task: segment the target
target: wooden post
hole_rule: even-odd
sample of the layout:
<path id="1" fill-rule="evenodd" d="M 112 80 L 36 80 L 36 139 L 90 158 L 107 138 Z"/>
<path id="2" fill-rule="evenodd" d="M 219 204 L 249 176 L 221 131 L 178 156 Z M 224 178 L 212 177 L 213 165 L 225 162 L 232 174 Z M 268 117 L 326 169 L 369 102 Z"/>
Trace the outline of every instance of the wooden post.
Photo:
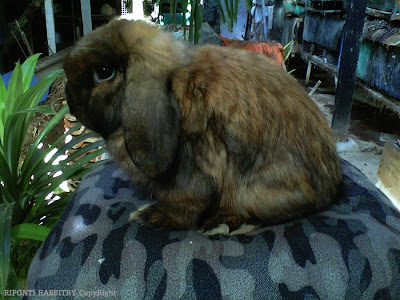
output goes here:
<path id="1" fill-rule="evenodd" d="M 252 21 L 252 17 L 251 10 L 247 12 L 247 18 L 245 32 L 244 40 L 250 40 L 251 34 Z"/>
<path id="2" fill-rule="evenodd" d="M 380 180 L 379 188 L 385 192 L 396 206 L 400 209 L 400 184 L 399 186 L 400 179 L 400 148 L 394 145 L 389 142 L 385 142 L 384 148 L 379 167 L 377 175 Z"/>
<path id="3" fill-rule="evenodd" d="M 274 2 L 273 23 L 271 31 L 271 35 L 268 40 L 271 40 L 281 42 L 281 40 L 283 29 L 284 12 L 283 7 L 283 0 L 275 0 Z"/>
<path id="4" fill-rule="evenodd" d="M 83 27 L 83 35 L 86 35 L 92 31 L 92 24 L 91 9 L 90 0 L 81 0 L 81 8 Z"/>
<path id="5" fill-rule="evenodd" d="M 263 41 L 267 41 L 267 35 L 268 27 L 266 22 L 265 13 L 265 0 L 261 0 L 261 10 L 262 18 L 263 34 Z"/>
<path id="6" fill-rule="evenodd" d="M 350 119 L 353 97 L 354 92 L 357 64 L 359 55 L 366 8 L 366 0 L 348 0 L 348 10 L 343 32 L 343 39 L 340 60 L 338 82 L 335 99 L 335 105 L 333 114 L 332 127 L 335 136 L 337 140 L 343 141 L 347 141 L 347 135 Z"/>
<path id="7" fill-rule="evenodd" d="M 53 8 L 53 1 L 51 0 L 45 0 L 44 5 L 45 3 L 45 14 L 46 24 L 47 38 L 49 51 L 49 55 L 56 53 L 55 29 L 54 13 Z"/>
<path id="8" fill-rule="evenodd" d="M 311 60 L 308 60 L 307 69 L 305 83 L 306 86 L 308 86 L 311 73 L 312 68 L 312 64 Z"/>

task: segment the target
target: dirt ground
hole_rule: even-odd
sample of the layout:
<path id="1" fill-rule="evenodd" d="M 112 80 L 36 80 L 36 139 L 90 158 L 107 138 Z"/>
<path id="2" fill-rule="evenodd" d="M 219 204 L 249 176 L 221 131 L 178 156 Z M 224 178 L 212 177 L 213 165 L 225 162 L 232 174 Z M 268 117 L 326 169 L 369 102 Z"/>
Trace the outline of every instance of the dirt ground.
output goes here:
<path id="1" fill-rule="evenodd" d="M 348 136 L 352 141 L 346 145 L 338 145 L 339 154 L 344 159 L 353 164 L 362 171 L 371 182 L 375 184 L 379 181 L 377 174 L 384 144 L 388 141 L 393 143 L 400 138 L 400 119 L 397 114 L 387 109 L 382 109 L 358 102 L 354 100 L 352 110 Z M 319 79 L 321 81 L 321 85 L 311 97 L 313 99 L 324 114 L 329 124 L 331 124 L 335 100 L 335 89 L 334 80 L 331 75 L 324 71 L 317 68 L 312 69 L 309 85 L 305 87 L 306 64 L 296 61 L 288 69 L 297 69 L 292 73 L 301 85 L 303 85 L 309 92 Z"/>

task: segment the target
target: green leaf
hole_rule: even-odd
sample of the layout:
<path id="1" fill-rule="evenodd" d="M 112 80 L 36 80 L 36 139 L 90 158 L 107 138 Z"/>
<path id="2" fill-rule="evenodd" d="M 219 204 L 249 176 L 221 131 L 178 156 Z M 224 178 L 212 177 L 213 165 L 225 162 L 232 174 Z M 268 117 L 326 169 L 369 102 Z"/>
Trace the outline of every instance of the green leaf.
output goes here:
<path id="1" fill-rule="evenodd" d="M 219 10 L 222 23 L 225 24 L 226 22 L 226 20 L 225 13 L 222 6 L 221 0 L 219 0 L 217 1 Z"/>
<path id="2" fill-rule="evenodd" d="M 9 166 L 3 154 L 1 152 L 0 155 L 0 181 L 2 181 L 4 185 L 4 186 L 0 185 L 1 189 L 0 188 L 1 192 L 0 196 L 2 196 L 0 204 L 2 204 L 5 202 L 11 202 L 15 201 L 15 198 L 17 194 L 16 192 L 16 188 L 17 184 L 15 179 L 12 175 L 10 171 Z"/>
<path id="3" fill-rule="evenodd" d="M 18 105 L 15 111 L 24 110 L 29 108 L 38 106 L 41 100 L 46 92 L 54 81 L 56 79 L 60 77 L 64 76 L 63 70 L 57 70 L 48 74 L 44 77 L 37 83 L 33 86 L 28 89 L 18 101 Z"/>
<path id="4" fill-rule="evenodd" d="M 287 60 L 289 57 L 291 53 L 293 47 L 294 41 L 292 41 L 290 42 L 283 47 L 285 55 L 284 60 L 284 61 L 288 61 Z"/>
<path id="5" fill-rule="evenodd" d="M 228 28 L 230 27 L 230 31 L 234 30 L 233 29 L 234 19 L 234 7 L 233 0 L 230 0 L 229 3 L 230 7 L 229 16 L 230 24 L 229 22 L 230 26 Z"/>
<path id="6" fill-rule="evenodd" d="M 70 133 L 66 133 L 59 138 L 57 140 L 48 151 L 45 152 L 42 150 L 37 149 L 38 146 L 47 135 L 57 124 L 64 116 L 69 110 L 68 106 L 64 105 L 59 111 L 47 124 L 38 135 L 33 143 L 29 148 L 22 166 L 21 171 L 21 175 L 22 187 L 25 191 L 30 180 L 31 175 L 34 174 L 37 168 L 42 168 L 44 164 L 44 157 L 66 137 Z"/>
<path id="7" fill-rule="evenodd" d="M 21 290 L 21 287 L 18 281 L 14 266 L 10 263 L 8 278 L 6 289 L 9 290 Z M 6 300 L 21 300 L 22 298 L 22 296 L 14 295 L 16 296 L 7 296 Z"/>
<path id="8" fill-rule="evenodd" d="M 233 5 L 233 19 L 235 23 L 237 23 L 238 7 L 238 0 L 234 0 Z"/>
<path id="9" fill-rule="evenodd" d="M 245 0 L 247 10 L 250 12 L 252 7 L 252 0 Z"/>
<path id="10" fill-rule="evenodd" d="M 71 165 L 65 165 L 63 169 L 61 169 L 63 173 L 59 176 L 55 178 L 50 177 L 48 182 L 47 182 L 42 186 L 40 188 L 35 195 L 35 206 L 32 207 L 27 216 L 25 220 L 27 221 L 33 220 L 36 213 L 43 205 L 45 201 L 45 197 L 54 190 L 64 181 L 68 179 L 73 178 L 75 174 L 81 170 L 83 166 L 93 159 L 105 152 L 105 148 L 102 148 L 86 155 L 78 161 Z M 59 164 L 62 166 L 62 163 Z"/>
<path id="11" fill-rule="evenodd" d="M 43 139 L 57 124 L 61 119 L 63 119 L 66 113 L 69 112 L 69 107 L 65 104 L 59 111 L 47 124 L 38 135 L 34 142 L 30 147 L 30 149 L 27 154 L 25 160 L 26 162 L 30 162 L 33 154 L 33 150 L 36 149 Z M 21 171 L 25 172 L 26 167 L 24 162 L 23 170 Z"/>
<path id="12" fill-rule="evenodd" d="M 0 204 L 0 291 L 3 293 L 7 286 L 7 282 L 9 273 L 10 261 L 11 239 L 11 235 L 12 213 L 14 205 L 13 203 L 9 204 Z M 4 296 L 4 294 L 1 295 Z"/>
<path id="13" fill-rule="evenodd" d="M 32 170 L 32 173 L 26 175 L 30 176 L 34 174 L 35 179 L 32 183 L 31 187 L 36 188 L 38 184 L 50 183 L 52 179 L 46 173 L 53 173 L 60 170 L 60 167 L 56 165 L 51 164 L 61 155 L 65 155 L 65 152 L 78 143 L 87 139 L 91 137 L 95 137 L 98 135 L 93 132 L 89 132 L 89 133 L 75 137 L 68 143 L 60 147 L 57 151 L 50 159 L 47 163 L 43 162 L 36 166 L 40 166 L 40 168 L 36 168 Z M 85 151 L 86 153 L 89 149 Z M 50 151 L 46 152 L 49 153 Z"/>
<path id="14" fill-rule="evenodd" d="M 18 62 L 15 67 L 12 74 L 8 85 L 7 92 L 7 99 L 5 104 L 4 113 L 4 124 L 6 124 L 9 115 L 14 112 L 14 108 L 19 105 L 18 104 L 18 99 L 23 93 L 23 79 L 21 67 L 19 63 L 20 62 Z M 6 128 L 5 131 L 6 133 Z"/>
<path id="15" fill-rule="evenodd" d="M 62 75 L 62 71 L 55 71 L 47 76 L 38 83 L 29 89 L 23 94 L 14 92 L 16 98 L 12 98 L 13 85 L 9 91 L 8 101 L 12 101 L 15 104 L 10 104 L 9 113 L 5 123 L 3 142 L 3 152 L 10 168 L 11 174 L 16 177 L 18 172 L 18 164 L 27 130 L 34 113 L 33 111 L 22 114 L 15 114 L 14 112 L 28 109 L 37 106 L 46 91 L 52 83 L 57 77 Z M 16 68 L 14 71 L 17 77 L 18 73 L 18 63 Z M 13 81 L 11 77 L 10 84 Z"/>
<path id="16" fill-rule="evenodd" d="M 228 0 L 224 0 L 225 7 L 224 11 L 225 11 L 229 19 L 230 19 L 231 13 L 230 5 L 229 4 Z"/>
<path id="17" fill-rule="evenodd" d="M 67 159 L 62 162 L 64 163 L 68 163 L 81 156 L 82 155 L 83 155 L 89 151 L 94 149 L 98 149 L 100 146 L 104 145 L 104 141 L 102 140 L 100 140 L 100 141 L 92 143 L 86 146 L 81 148 L 75 152 L 73 154 L 69 155 Z"/>
<path id="18" fill-rule="evenodd" d="M 195 27 L 194 40 L 194 44 L 198 44 L 199 40 L 201 36 L 200 30 L 203 23 L 203 5 L 200 4 L 200 0 L 196 2 L 195 19 Z"/>
<path id="19" fill-rule="evenodd" d="M 4 83 L 0 75 L 0 144 L 3 139 L 4 133 L 4 127 L 5 123 L 4 114 L 5 105 L 7 98 L 7 91 L 5 87 Z"/>
<path id="20" fill-rule="evenodd" d="M 23 131 L 22 124 L 23 126 L 23 117 L 19 117 L 14 114 L 12 114 L 8 119 L 6 123 L 5 129 L 4 142 L 3 147 L 4 155 L 9 166 L 10 171 L 12 176 L 17 177 L 18 163 L 21 151 L 20 148 L 20 140 L 21 136 L 25 137 L 26 131 Z"/>
<path id="21" fill-rule="evenodd" d="M 37 62 L 41 54 L 42 53 L 38 53 L 31 56 L 23 63 L 21 67 L 22 68 L 24 87 L 24 92 L 28 90 L 30 86 L 34 73 Z"/>
<path id="22" fill-rule="evenodd" d="M 11 235 L 13 239 L 27 239 L 39 241 L 44 241 L 48 235 L 50 233 L 51 229 L 41 225 L 29 223 L 24 223 L 22 224 L 13 226 L 11 231 Z"/>
<path id="23" fill-rule="evenodd" d="M 190 19 L 189 30 L 189 38 L 188 36 L 189 43 L 194 43 L 194 32 L 195 26 L 194 28 L 195 22 L 195 16 L 196 6 L 196 2 L 200 0 L 192 0 L 190 1 L 191 5 Z"/>
<path id="24" fill-rule="evenodd" d="M 9 167 L 5 158 L 3 154 L 0 151 L 0 181 L 8 182 L 9 180 L 11 175 Z"/>
<path id="25" fill-rule="evenodd" d="M 55 114 L 56 113 L 54 109 L 52 107 L 45 105 L 40 105 L 40 106 L 29 108 L 26 110 L 19 111 L 15 112 L 15 114 L 19 114 L 34 113 L 51 114 Z"/>

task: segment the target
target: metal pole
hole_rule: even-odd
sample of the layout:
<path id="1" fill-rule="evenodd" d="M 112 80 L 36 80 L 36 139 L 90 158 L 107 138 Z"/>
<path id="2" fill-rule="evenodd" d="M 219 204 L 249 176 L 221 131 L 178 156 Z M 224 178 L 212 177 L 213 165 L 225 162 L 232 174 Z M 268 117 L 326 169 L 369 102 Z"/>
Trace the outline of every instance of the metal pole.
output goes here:
<path id="1" fill-rule="evenodd" d="M 44 5 L 45 3 L 45 14 L 46 24 L 47 36 L 49 52 L 49 55 L 56 53 L 55 31 L 54 13 L 53 10 L 53 1 L 51 0 L 45 0 Z"/>
<path id="2" fill-rule="evenodd" d="M 83 26 L 83 34 L 86 35 L 92 31 L 92 24 L 91 7 L 90 0 L 81 0 L 81 10 Z"/>

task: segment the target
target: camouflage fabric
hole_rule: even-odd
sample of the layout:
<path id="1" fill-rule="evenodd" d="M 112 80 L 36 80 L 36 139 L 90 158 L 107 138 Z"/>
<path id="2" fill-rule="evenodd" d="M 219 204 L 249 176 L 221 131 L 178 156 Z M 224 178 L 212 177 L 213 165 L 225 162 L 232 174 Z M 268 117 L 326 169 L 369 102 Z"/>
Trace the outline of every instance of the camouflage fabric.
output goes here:
<path id="1" fill-rule="evenodd" d="M 51 299 L 86 299 L 90 297 L 124 299 L 384 299 L 400 299 L 400 214 L 393 207 L 388 199 L 353 166 L 346 162 L 342 162 L 345 178 L 343 189 L 339 202 L 328 210 L 309 217 L 281 225 L 266 227 L 244 235 L 230 237 L 219 235 L 208 237 L 194 231 L 170 232 L 145 228 L 127 222 L 129 213 L 148 202 L 140 191 L 131 185 L 126 175 L 112 163 L 107 163 L 92 171 L 84 180 L 61 218 L 39 250 L 30 268 L 27 289 L 36 289 L 36 297 L 25 297 L 29 299 L 39 298 L 38 293 L 50 295 L 56 291 L 68 291 L 59 296 L 50 296 Z"/>

